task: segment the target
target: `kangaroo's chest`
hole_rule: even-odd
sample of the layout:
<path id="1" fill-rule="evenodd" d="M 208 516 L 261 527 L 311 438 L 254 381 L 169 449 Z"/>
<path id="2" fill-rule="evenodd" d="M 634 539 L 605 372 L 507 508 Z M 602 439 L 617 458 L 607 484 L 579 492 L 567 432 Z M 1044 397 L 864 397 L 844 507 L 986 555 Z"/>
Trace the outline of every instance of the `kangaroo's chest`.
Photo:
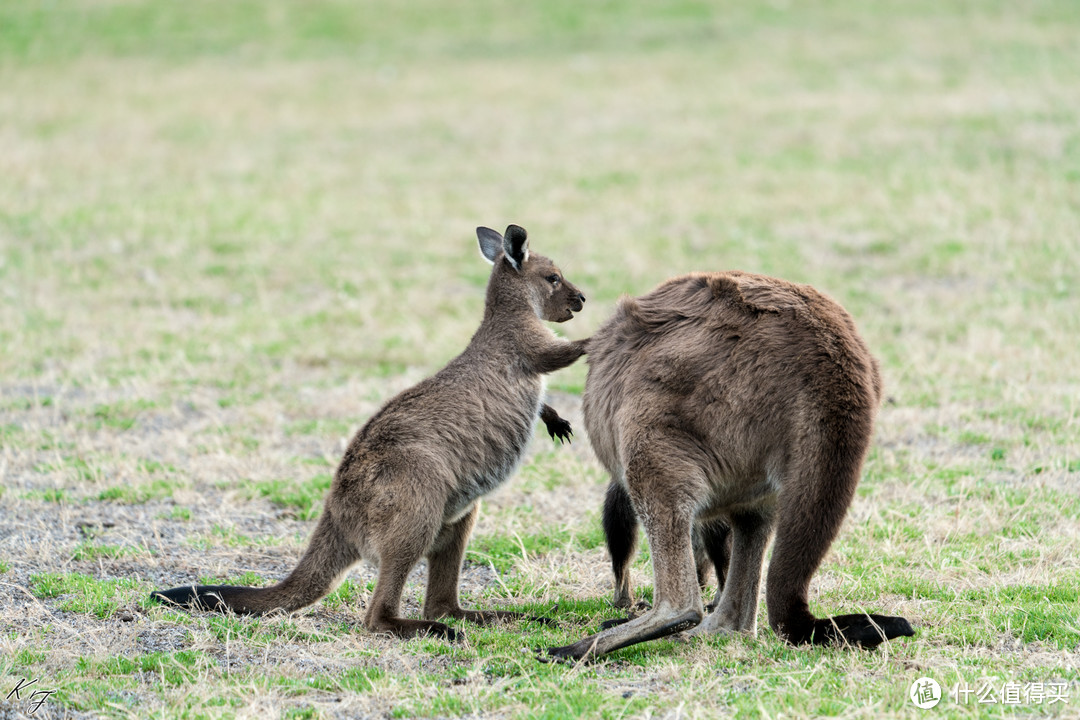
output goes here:
<path id="1" fill-rule="evenodd" d="M 473 441 L 461 449 L 467 453 L 462 461 L 455 488 L 451 493 L 446 510 L 446 519 L 451 521 L 462 515 L 482 496 L 493 491 L 513 476 L 526 453 L 539 412 L 544 384 L 539 377 L 535 382 L 509 384 L 501 387 L 497 383 L 482 390 L 477 402 L 483 409 L 483 421 L 474 428 Z"/>

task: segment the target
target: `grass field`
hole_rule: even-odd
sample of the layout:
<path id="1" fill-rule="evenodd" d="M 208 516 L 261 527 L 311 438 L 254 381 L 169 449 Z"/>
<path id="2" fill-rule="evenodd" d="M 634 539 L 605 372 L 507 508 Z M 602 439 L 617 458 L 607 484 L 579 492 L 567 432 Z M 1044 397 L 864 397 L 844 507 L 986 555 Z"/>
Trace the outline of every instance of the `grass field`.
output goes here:
<path id="1" fill-rule="evenodd" d="M 1078 717 L 1080 707 L 1080 4 L 1070 0 L 813 0 L 809 2 L 481 2 L 14 0 L 0 4 L 0 716 L 57 718 L 636 717 L 889 718 Z M 465 627 L 466 643 L 371 636 L 359 625 L 375 572 L 359 566 L 330 598 L 300 614 L 252 618 L 180 613 L 148 602 L 148 591 L 200 579 L 269 584 L 297 562 L 347 438 L 388 398 L 438 368 L 465 346 L 480 317 L 488 268 L 475 248 L 475 225 L 528 227 L 534 250 L 554 258 L 590 301 L 560 333 L 587 338 L 624 293 L 638 294 L 679 272 L 740 268 L 813 284 L 844 303 L 883 364 L 888 394 L 856 501 L 811 590 L 817 614 L 870 611 L 910 617 L 918 634 L 873 651 L 795 648 L 776 639 L 762 608 L 757 636 L 647 643 L 584 666 L 538 664 L 533 648 L 571 643 L 616 614 L 598 514 L 607 479 L 590 452 L 579 412 L 586 364 L 556 373 L 549 384 L 551 402 L 577 425 L 573 446 L 556 447 L 540 432 L 518 477 L 484 503 L 463 576 L 463 601 L 474 607 L 514 607 L 557 618 L 558 626 Z M 932 711 L 915 708 L 908 690 L 920 676 L 938 680 L 947 695 Z M 426 571 L 418 567 L 406 591 L 406 611 L 417 616 Z M 634 567 L 638 591 L 651 594 L 648 553 Z"/>

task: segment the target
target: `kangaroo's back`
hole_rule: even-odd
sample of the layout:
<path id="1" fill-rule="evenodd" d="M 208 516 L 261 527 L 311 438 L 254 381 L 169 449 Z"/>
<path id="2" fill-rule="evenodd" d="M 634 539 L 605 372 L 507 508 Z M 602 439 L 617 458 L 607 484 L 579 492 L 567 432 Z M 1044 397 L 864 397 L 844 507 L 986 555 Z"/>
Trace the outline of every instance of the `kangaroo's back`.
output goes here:
<path id="1" fill-rule="evenodd" d="M 758 275 L 734 271 L 691 274 L 671 279 L 643 297 L 622 299 L 613 317 L 589 340 L 589 375 L 583 400 L 586 427 L 600 459 L 611 471 L 621 466 L 618 435 L 627 425 L 662 425 L 676 422 L 726 456 L 725 462 L 742 465 L 764 461 L 766 455 L 798 433 L 798 426 L 813 424 L 839 412 L 859 415 L 869 434 L 882 387 L 878 365 L 857 332 L 849 314 L 840 305 L 812 287 Z"/>

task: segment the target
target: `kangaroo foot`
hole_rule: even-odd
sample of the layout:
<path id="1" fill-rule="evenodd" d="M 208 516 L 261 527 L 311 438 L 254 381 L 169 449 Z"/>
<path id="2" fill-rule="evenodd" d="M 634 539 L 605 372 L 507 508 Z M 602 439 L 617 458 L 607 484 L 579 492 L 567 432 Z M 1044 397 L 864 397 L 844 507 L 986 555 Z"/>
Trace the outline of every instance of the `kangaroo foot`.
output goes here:
<path id="1" fill-rule="evenodd" d="M 868 648 L 872 648 L 887 640 L 903 636 L 914 636 L 914 631 L 909 622 L 904 617 L 887 616 L 872 614 L 851 614 L 815 620 L 812 638 L 807 639 L 814 644 L 823 645 L 835 645 L 848 644 Z"/>
<path id="2" fill-rule="evenodd" d="M 601 629 L 604 630 L 623 624 L 640 616 L 652 609 L 651 603 L 643 599 L 633 603 L 628 602 L 620 607 L 625 607 L 628 611 L 628 616 L 625 618 L 614 618 L 601 622 Z"/>
<path id="3" fill-rule="evenodd" d="M 702 616 L 701 611 L 691 610 L 674 616 L 664 617 L 646 615 L 626 623 L 620 623 L 609 629 L 567 646 L 548 648 L 548 655 L 554 660 L 576 661 L 588 657 L 596 657 L 632 645 L 664 637 L 690 629 L 700 623 Z"/>
<path id="4" fill-rule="evenodd" d="M 601 630 L 606 630 L 628 622 L 633 619 L 632 615 L 625 618 L 615 618 L 607 620 L 601 622 L 600 626 Z"/>

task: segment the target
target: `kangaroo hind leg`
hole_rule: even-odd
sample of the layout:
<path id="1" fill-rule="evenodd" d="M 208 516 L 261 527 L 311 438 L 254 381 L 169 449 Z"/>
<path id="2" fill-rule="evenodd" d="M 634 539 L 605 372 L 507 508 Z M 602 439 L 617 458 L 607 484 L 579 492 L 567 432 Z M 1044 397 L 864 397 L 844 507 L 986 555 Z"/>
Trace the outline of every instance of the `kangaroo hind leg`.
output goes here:
<path id="1" fill-rule="evenodd" d="M 706 607 L 707 612 L 712 612 L 719 604 L 725 585 L 732 553 L 732 534 L 728 525 L 722 519 L 714 519 L 700 524 L 695 528 L 695 555 L 697 564 L 699 584 L 704 592 L 708 577 L 709 563 L 714 569 L 717 583 L 717 591 L 715 597 Z"/>
<path id="2" fill-rule="evenodd" d="M 704 492 L 704 480 L 699 469 L 687 463 L 676 466 L 671 461 L 671 455 L 660 452 L 655 456 L 644 450 L 628 461 L 626 472 L 627 487 L 641 518 L 650 543 L 654 572 L 654 607 L 641 616 L 602 631 L 570 645 L 550 648 L 547 653 L 555 659 L 579 659 L 599 656 L 627 646 L 663 637 L 693 628 L 704 616 L 691 539 L 691 531 L 697 498 Z M 641 444 L 658 452 L 663 446 L 658 442 Z"/>
<path id="3" fill-rule="evenodd" d="M 612 603 L 615 607 L 638 610 L 647 609 L 651 606 L 643 599 L 634 604 L 630 574 L 630 568 L 638 540 L 638 519 L 626 489 L 614 479 L 608 486 L 603 509 L 602 521 L 606 542 L 611 559 L 615 585 Z M 717 581 L 717 596 L 707 607 L 710 612 L 718 602 L 727 573 L 731 551 L 731 537 L 729 529 L 722 519 L 714 519 L 695 526 L 692 537 L 698 583 L 703 593 L 706 589 L 711 568 L 714 568 Z M 627 620 L 620 619 L 605 622 L 604 627 L 611 627 Z"/>
<path id="4" fill-rule="evenodd" d="M 730 558 L 725 577 L 719 577 L 722 588 L 712 611 L 691 634 L 698 635 L 707 633 L 742 632 L 755 633 L 763 559 L 773 527 L 773 517 L 771 511 L 761 511 L 736 513 L 731 516 L 730 537 L 730 547 L 725 533 L 722 546 Z M 719 540 L 714 537 L 714 546 L 721 544 Z M 715 547 L 718 553 L 722 552 L 721 548 Z"/>
<path id="5" fill-rule="evenodd" d="M 810 580 L 837 534 L 858 482 L 864 449 L 842 441 L 804 458 L 803 462 L 793 464 L 779 497 L 777 513 L 777 533 L 767 579 L 767 604 L 770 625 L 777 634 L 794 644 L 810 643 L 820 645 L 851 644 L 870 648 L 895 637 L 915 635 L 910 623 L 903 617 L 863 614 L 842 615 L 830 618 L 817 618 L 809 611 L 808 594 Z"/>
<path id="6" fill-rule="evenodd" d="M 405 583 L 410 572 L 434 543 L 438 532 L 438 517 L 433 513 L 420 513 L 400 510 L 388 514 L 383 521 L 375 552 L 378 558 L 378 579 L 363 623 L 371 632 L 383 632 L 405 638 L 426 634 L 456 641 L 461 635 L 443 623 L 427 620 L 404 619 L 400 614 L 400 605 Z"/>
<path id="7" fill-rule="evenodd" d="M 431 620 L 447 617 L 462 619 L 479 624 L 524 617 L 521 613 L 499 610 L 476 611 L 463 609 L 460 605 L 459 592 L 460 571 L 468 540 L 479 513 L 478 502 L 459 520 L 442 528 L 427 555 L 428 567 L 428 581 L 423 610 L 424 619 Z"/>

